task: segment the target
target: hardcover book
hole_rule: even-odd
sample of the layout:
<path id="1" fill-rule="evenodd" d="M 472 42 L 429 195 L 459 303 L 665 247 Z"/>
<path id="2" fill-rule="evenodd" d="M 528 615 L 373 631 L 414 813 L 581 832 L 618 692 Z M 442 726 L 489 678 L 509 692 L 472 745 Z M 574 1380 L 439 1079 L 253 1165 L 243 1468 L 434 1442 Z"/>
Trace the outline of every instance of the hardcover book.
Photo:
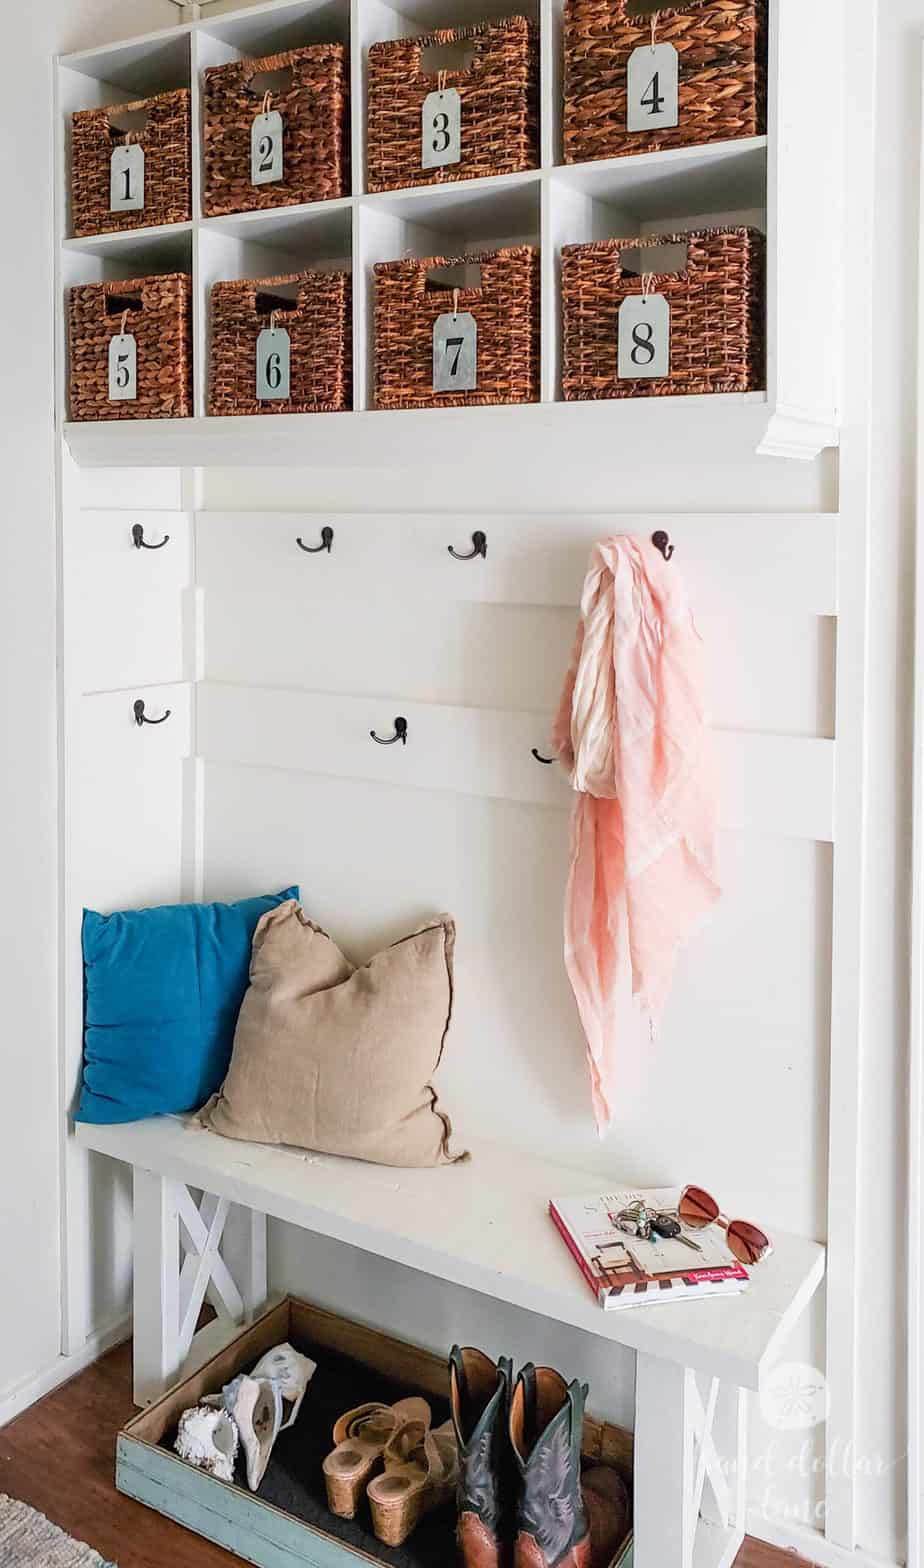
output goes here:
<path id="1" fill-rule="evenodd" d="M 610 1310 L 710 1296 L 738 1294 L 750 1283 L 747 1271 L 731 1254 L 718 1224 L 695 1229 L 680 1222 L 677 1211 L 680 1188 L 615 1190 L 604 1194 L 550 1200 L 549 1214 L 602 1308 Z M 632 1215 L 637 1204 L 674 1236 L 651 1231 L 647 1239 L 633 1232 Z"/>

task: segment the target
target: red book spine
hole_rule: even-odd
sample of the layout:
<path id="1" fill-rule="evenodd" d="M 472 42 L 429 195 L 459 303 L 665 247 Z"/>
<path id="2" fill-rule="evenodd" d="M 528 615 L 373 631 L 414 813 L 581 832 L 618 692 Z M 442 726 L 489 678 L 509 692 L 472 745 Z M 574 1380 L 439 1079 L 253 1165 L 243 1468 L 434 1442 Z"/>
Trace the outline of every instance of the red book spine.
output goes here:
<path id="1" fill-rule="evenodd" d="M 549 1212 L 550 1216 L 585 1278 L 600 1305 L 605 1300 L 605 1292 L 599 1280 L 595 1277 L 589 1264 L 574 1240 L 565 1222 L 556 1208 L 554 1202 L 550 1201 L 549 1206 Z"/>

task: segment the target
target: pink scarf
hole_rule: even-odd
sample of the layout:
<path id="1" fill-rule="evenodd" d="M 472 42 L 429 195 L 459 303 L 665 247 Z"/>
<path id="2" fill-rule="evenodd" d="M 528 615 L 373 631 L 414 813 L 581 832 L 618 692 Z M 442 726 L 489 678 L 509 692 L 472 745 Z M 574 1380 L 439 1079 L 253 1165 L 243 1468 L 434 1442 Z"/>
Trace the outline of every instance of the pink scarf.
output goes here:
<path id="1" fill-rule="evenodd" d="M 614 1111 L 617 1067 L 618 1001 L 631 975 L 631 993 L 654 1028 L 667 999 L 677 950 L 720 894 L 715 871 L 716 777 L 712 737 L 706 722 L 699 640 L 676 564 L 668 564 L 647 539 L 619 535 L 594 545 L 584 586 L 576 643 L 553 732 L 553 745 L 578 794 L 573 812 L 570 874 L 565 905 L 565 962 L 587 1040 L 594 1110 L 601 1137 L 610 1126 Z"/>

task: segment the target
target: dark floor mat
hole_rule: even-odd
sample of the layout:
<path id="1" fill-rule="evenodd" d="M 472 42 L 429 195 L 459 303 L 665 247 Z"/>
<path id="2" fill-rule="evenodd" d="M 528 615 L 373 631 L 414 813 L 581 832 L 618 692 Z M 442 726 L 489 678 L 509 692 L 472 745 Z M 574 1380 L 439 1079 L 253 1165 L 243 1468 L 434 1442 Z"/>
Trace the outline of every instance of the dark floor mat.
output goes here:
<path id="1" fill-rule="evenodd" d="M 455 1561 L 455 1509 L 446 1507 L 425 1518 L 402 1548 L 388 1548 L 378 1541 L 372 1531 L 368 1505 L 365 1500 L 356 1521 L 342 1520 L 328 1512 L 322 1465 L 332 1446 L 332 1431 L 336 1420 L 346 1411 L 373 1400 L 388 1404 L 419 1391 L 397 1383 L 343 1355 L 313 1347 L 309 1342 L 300 1342 L 295 1346 L 318 1363 L 295 1427 L 279 1436 L 257 1497 L 342 1541 L 347 1545 L 394 1568 L 446 1568 Z M 448 1400 L 429 1399 L 434 1428 L 449 1418 Z M 242 1462 L 238 1462 L 237 1483 L 246 1491 Z M 172 1450 L 175 1430 L 166 1435 L 161 1446 Z"/>

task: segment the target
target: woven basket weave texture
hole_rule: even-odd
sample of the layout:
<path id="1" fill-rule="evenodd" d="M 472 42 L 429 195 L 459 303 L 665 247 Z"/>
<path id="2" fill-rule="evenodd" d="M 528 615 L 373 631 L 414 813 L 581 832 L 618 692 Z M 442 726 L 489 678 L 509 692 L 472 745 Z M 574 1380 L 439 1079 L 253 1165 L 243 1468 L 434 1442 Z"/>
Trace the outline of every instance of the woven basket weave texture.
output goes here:
<path id="1" fill-rule="evenodd" d="M 72 115 L 71 161 L 71 228 L 75 237 L 190 221 L 192 215 L 191 179 L 190 92 L 182 88 L 120 106 L 80 111 Z M 112 152 L 130 137 L 111 122 L 129 113 L 146 115 L 146 124 L 130 134 L 131 141 L 143 147 L 145 158 L 145 207 L 138 211 L 116 212 L 109 210 Z"/>
<path id="2" fill-rule="evenodd" d="M 211 342 L 209 395 L 209 412 L 211 416 L 348 411 L 352 402 L 351 276 L 344 272 L 305 272 L 278 277 L 216 284 L 211 291 Z M 256 356 L 258 336 L 273 320 L 290 334 L 290 399 L 262 403 L 256 396 Z M 288 304 L 281 300 L 278 309 L 262 308 L 261 294 L 271 299 L 275 290 L 296 285 L 298 290 L 297 302 Z"/>
<path id="3" fill-rule="evenodd" d="M 563 327 L 563 393 L 566 400 L 616 399 L 684 394 L 756 391 L 763 388 L 765 373 L 765 239 L 758 231 L 747 228 L 728 228 L 564 247 L 562 254 Z M 619 309 L 625 298 L 642 293 L 642 276 L 623 269 L 623 253 L 676 245 L 689 248 L 685 270 L 645 277 L 645 292 L 666 296 L 671 310 L 670 374 L 665 378 L 620 380 L 617 375 Z"/>
<path id="4" fill-rule="evenodd" d="M 192 362 L 191 279 L 180 273 L 73 287 L 68 295 L 69 352 L 69 408 L 72 421 L 191 417 L 193 411 Z M 119 332 L 127 305 L 126 332 L 134 335 L 137 346 L 137 399 L 130 401 L 109 401 L 109 343 Z"/>

